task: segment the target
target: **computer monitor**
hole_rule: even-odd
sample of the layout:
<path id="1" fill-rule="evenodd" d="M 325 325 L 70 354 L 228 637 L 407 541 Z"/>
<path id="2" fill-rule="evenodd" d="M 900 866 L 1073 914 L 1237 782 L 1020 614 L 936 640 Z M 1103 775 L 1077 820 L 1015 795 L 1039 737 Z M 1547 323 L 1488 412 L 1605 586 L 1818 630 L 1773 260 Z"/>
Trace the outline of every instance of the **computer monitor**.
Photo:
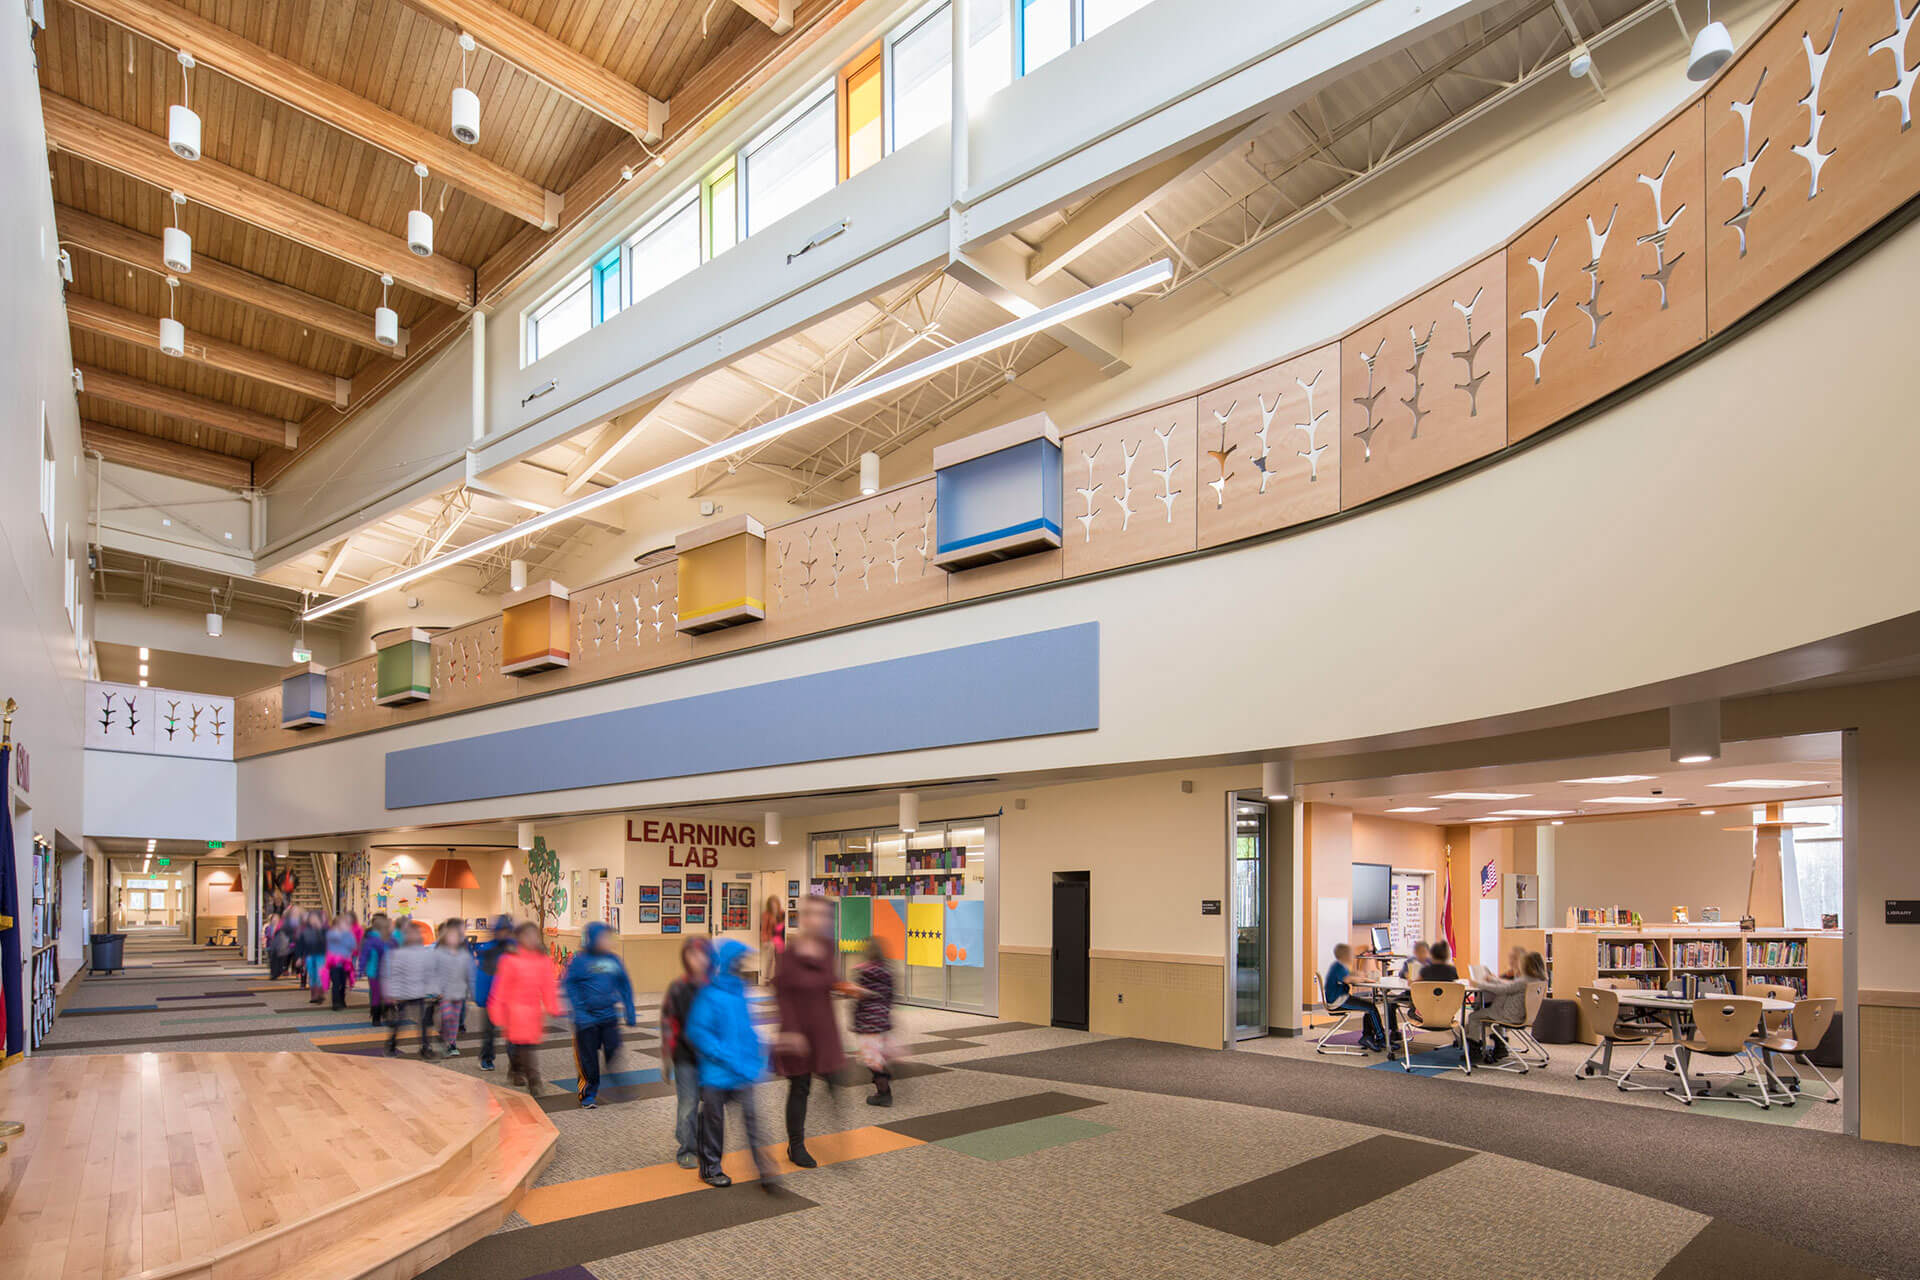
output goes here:
<path id="1" fill-rule="evenodd" d="M 1389 926 L 1376 925 L 1371 928 L 1371 940 L 1372 950 L 1376 953 L 1383 954 L 1390 953 L 1392 945 Z"/>

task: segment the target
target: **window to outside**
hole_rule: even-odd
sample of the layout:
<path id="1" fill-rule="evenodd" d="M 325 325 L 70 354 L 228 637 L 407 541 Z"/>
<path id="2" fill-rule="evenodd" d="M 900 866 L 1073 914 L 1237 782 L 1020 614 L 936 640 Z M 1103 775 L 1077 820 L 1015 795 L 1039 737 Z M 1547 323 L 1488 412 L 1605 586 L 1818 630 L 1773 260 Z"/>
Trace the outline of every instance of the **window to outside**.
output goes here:
<path id="1" fill-rule="evenodd" d="M 1053 58 L 1067 51 L 1074 43 L 1072 0 L 1018 0 L 1021 14 L 1021 75 L 1029 74 Z"/>
<path id="2" fill-rule="evenodd" d="M 1821 822 L 1823 826 L 1794 829 L 1792 833 L 1795 873 L 1799 890 L 1802 920 L 1797 926 L 1794 920 L 1787 920 L 1788 927 L 1820 928 L 1822 915 L 1829 914 L 1843 918 L 1842 895 L 1842 807 L 1836 800 L 1783 806 L 1784 816 L 1796 821 Z"/>
<path id="3" fill-rule="evenodd" d="M 878 161 L 884 155 L 882 50 L 876 45 L 846 67 L 841 76 L 840 101 L 842 114 L 841 129 L 844 151 L 842 157 L 842 179 L 850 178 Z"/>
<path id="4" fill-rule="evenodd" d="M 630 240 L 626 248 L 627 270 L 630 283 L 627 302 L 637 303 L 698 266 L 701 259 L 700 200 L 697 192 L 689 191 L 671 208 Z"/>
<path id="5" fill-rule="evenodd" d="M 1143 7 L 1149 0 L 1082 0 L 1082 30 L 1081 39 L 1089 38 Z"/>
<path id="6" fill-rule="evenodd" d="M 702 196 L 705 209 L 706 258 L 711 259 L 735 245 L 739 237 L 739 220 L 737 198 L 737 167 L 730 163 L 724 170 L 706 180 L 703 185 Z"/>
<path id="7" fill-rule="evenodd" d="M 587 331 L 591 326 L 593 318 L 592 271 L 587 271 L 566 285 L 559 293 L 535 310 L 529 322 L 530 363 L 548 356 Z"/>
<path id="8" fill-rule="evenodd" d="M 593 269 L 594 295 L 592 323 L 596 325 L 619 313 L 624 304 L 625 296 L 622 285 L 622 254 L 616 250 L 606 255 Z"/>
<path id="9" fill-rule="evenodd" d="M 44 400 L 41 405 L 43 454 L 40 472 L 39 506 L 50 547 L 54 545 L 54 519 L 57 490 L 57 460 Z"/>
<path id="10" fill-rule="evenodd" d="M 744 190 L 743 233 L 750 236 L 836 186 L 838 167 L 833 86 L 829 84 L 795 113 L 741 152 L 738 163 Z"/>
<path id="11" fill-rule="evenodd" d="M 62 541 L 65 549 L 64 556 L 64 598 L 65 608 L 70 622 L 77 630 L 78 626 L 78 577 L 70 528 L 63 528 Z"/>
<path id="12" fill-rule="evenodd" d="M 893 35 L 889 42 L 892 107 L 890 126 L 893 150 L 907 145 L 946 122 L 951 110 L 950 37 L 949 7 L 943 4 Z"/>

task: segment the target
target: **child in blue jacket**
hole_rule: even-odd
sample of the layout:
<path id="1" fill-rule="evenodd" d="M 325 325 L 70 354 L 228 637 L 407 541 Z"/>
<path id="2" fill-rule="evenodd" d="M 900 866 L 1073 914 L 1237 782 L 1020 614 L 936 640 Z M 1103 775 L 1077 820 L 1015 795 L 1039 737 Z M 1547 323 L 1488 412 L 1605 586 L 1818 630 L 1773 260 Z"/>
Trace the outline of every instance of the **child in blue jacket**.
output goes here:
<path id="1" fill-rule="evenodd" d="M 738 967 L 749 948 L 737 941 L 727 938 L 715 943 L 709 978 L 694 1000 L 685 1027 L 686 1038 L 697 1056 L 701 1101 L 698 1156 L 702 1180 L 713 1187 L 726 1187 L 733 1181 L 721 1168 L 725 1104 L 738 1101 L 747 1148 L 751 1152 L 764 1190 L 771 1192 L 777 1183 L 777 1171 L 759 1145 L 753 1089 L 767 1069 L 766 1053 L 753 1024 Z"/>
<path id="2" fill-rule="evenodd" d="M 621 1047 L 619 1024 L 621 1012 L 628 1027 L 638 1026 L 629 976 L 612 945 L 613 929 L 601 922 L 591 922 L 583 932 L 583 949 L 571 958 L 563 976 L 563 988 L 574 1021 L 576 1062 L 579 1069 L 577 1089 L 582 1108 L 594 1109 L 601 1076 L 601 1055 L 610 1066 Z"/>

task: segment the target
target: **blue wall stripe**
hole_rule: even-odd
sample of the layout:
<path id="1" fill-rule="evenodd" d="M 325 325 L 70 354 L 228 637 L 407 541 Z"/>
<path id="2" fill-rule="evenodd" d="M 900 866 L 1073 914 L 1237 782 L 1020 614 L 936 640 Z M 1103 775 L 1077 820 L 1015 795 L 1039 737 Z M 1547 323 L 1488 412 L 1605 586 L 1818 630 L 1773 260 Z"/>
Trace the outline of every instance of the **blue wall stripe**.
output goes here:
<path id="1" fill-rule="evenodd" d="M 1099 724 L 1099 624 L 1092 622 L 701 695 L 390 752 L 386 756 L 386 806 L 392 809 L 1097 729 Z"/>

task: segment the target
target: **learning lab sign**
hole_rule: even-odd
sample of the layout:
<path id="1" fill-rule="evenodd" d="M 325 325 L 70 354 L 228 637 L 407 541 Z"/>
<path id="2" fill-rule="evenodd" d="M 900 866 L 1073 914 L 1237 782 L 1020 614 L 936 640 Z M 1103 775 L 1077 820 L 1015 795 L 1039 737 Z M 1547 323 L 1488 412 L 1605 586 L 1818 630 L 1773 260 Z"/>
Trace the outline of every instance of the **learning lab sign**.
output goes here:
<path id="1" fill-rule="evenodd" d="M 628 817 L 627 840 L 630 846 L 640 846 L 640 852 L 648 857 L 664 855 L 667 867 L 719 867 L 726 855 L 754 849 L 760 843 L 757 828 L 752 824 L 662 816 Z"/>

